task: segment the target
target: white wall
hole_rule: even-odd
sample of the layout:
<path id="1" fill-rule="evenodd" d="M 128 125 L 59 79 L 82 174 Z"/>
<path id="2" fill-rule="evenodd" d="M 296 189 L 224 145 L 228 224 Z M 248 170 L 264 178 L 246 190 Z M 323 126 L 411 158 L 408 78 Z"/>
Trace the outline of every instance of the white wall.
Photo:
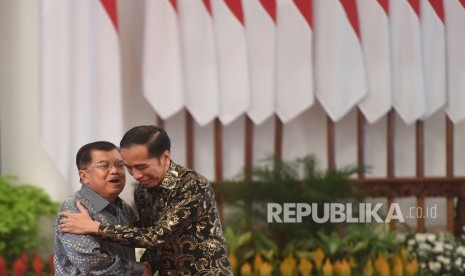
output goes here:
<path id="1" fill-rule="evenodd" d="M 71 193 L 69 186 L 58 173 L 41 147 L 38 136 L 39 62 L 38 50 L 39 40 L 38 26 L 39 0 L 0 0 L 0 105 L 1 173 L 17 175 L 22 182 L 34 184 L 43 188 L 56 200 L 61 200 Z M 156 123 L 156 115 L 143 97 L 141 91 L 141 64 L 143 20 L 144 9 L 143 0 L 120 1 L 119 1 L 123 77 L 125 127 L 128 128 L 134 125 Z M 286 160 L 312 153 L 317 155 L 322 168 L 326 168 L 326 119 L 322 108 L 317 104 L 284 127 L 283 156 Z M 426 138 L 426 175 L 442 176 L 445 172 L 444 112 L 440 112 L 425 122 Z M 415 176 L 415 126 L 407 126 L 397 117 L 396 138 L 396 175 L 401 176 Z M 372 176 L 384 176 L 386 172 L 386 119 L 366 127 L 367 138 L 366 161 L 372 168 Z M 244 130 L 243 117 L 224 128 L 225 148 L 225 178 L 231 177 L 240 171 L 243 164 L 243 136 Z M 353 110 L 348 116 L 336 124 L 337 167 L 356 163 L 356 135 L 355 128 L 356 116 Z M 196 168 L 212 180 L 214 176 L 213 127 L 211 124 L 204 127 L 195 126 Z M 166 121 L 166 127 L 173 140 L 173 158 L 180 163 L 185 163 L 184 113 L 182 112 Z M 273 126 L 272 119 L 255 128 L 254 161 L 258 161 L 273 151 Z M 455 175 L 465 175 L 465 158 L 461 151 L 464 147 L 465 123 L 456 126 L 455 163 Z M 131 184 L 122 197 L 131 202 Z M 414 205 L 411 200 L 404 201 L 406 205 Z"/>

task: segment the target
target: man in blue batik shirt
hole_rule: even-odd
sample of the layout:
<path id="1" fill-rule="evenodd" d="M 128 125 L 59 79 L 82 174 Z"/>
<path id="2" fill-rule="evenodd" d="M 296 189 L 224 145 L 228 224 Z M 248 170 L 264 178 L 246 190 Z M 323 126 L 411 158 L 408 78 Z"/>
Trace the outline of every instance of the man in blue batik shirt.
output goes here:
<path id="1" fill-rule="evenodd" d="M 112 224 L 132 225 L 137 221 L 137 216 L 128 204 L 123 201 L 119 196 L 125 185 L 125 169 L 119 151 L 114 144 L 104 141 L 99 141 L 82 146 L 76 156 L 76 164 L 78 168 L 82 188 L 63 202 L 60 211 L 78 212 L 76 205 L 77 200 L 86 207 L 93 218 L 99 221 Z M 95 235 L 78 235 L 60 232 L 58 228 L 60 217 L 57 217 L 55 232 L 55 255 L 54 259 L 55 275 L 153 275 L 149 263 L 140 263 L 135 261 L 135 248 L 122 246 L 115 243 L 104 241 Z"/>

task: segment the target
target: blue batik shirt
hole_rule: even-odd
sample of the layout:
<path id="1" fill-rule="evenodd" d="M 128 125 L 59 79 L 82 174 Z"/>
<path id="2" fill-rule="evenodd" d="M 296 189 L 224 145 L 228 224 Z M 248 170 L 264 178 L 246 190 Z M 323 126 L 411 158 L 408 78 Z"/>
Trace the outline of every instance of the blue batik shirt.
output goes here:
<path id="1" fill-rule="evenodd" d="M 62 233 L 59 229 L 59 221 L 60 217 L 57 217 L 55 228 L 54 262 L 55 270 L 55 275 L 136 275 L 142 275 L 144 271 L 144 264 L 135 261 L 135 248 L 122 246 L 115 243 L 104 241 L 99 237 L 92 235 L 79 235 L 67 233 Z M 110 203 L 84 184 L 81 189 L 65 200 L 61 206 L 60 211 L 78 212 L 75 202 L 80 201 L 87 209 L 91 217 L 97 221 L 111 224 L 132 225 L 137 221 L 137 216 L 130 206 L 118 197 L 115 203 Z"/>

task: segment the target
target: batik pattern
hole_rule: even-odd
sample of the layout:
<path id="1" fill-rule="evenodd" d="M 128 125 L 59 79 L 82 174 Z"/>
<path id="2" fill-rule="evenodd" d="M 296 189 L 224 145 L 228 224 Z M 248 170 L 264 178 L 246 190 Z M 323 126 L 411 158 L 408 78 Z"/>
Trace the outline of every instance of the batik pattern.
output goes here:
<path id="1" fill-rule="evenodd" d="M 139 185 L 135 192 L 135 200 L 140 218 L 140 227 L 133 227 L 103 223 L 100 225 L 99 234 L 106 239 L 130 246 L 148 248 L 144 258 L 148 258 L 152 264 L 154 269 L 158 269 L 159 275 L 232 275 L 230 264 L 227 255 L 227 250 L 212 188 L 206 178 L 195 172 L 171 162 L 169 171 L 160 184 L 155 188 L 147 189 Z"/>

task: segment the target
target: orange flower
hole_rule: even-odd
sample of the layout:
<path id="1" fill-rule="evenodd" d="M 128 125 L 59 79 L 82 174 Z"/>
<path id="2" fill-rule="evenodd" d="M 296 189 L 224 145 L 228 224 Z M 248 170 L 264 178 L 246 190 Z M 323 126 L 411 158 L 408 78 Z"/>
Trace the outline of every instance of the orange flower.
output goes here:
<path id="1" fill-rule="evenodd" d="M 254 259 L 253 267 L 255 272 L 260 271 L 260 269 L 263 263 L 263 259 L 261 255 L 258 253 L 256 253 Z"/>
<path id="2" fill-rule="evenodd" d="M 343 259 L 341 262 L 341 260 L 337 260 L 334 264 L 333 267 L 333 271 L 336 275 L 343 276 L 350 276 L 351 274 L 351 268 L 350 264 L 347 260 Z"/>
<path id="3" fill-rule="evenodd" d="M 245 263 L 241 266 L 240 271 L 241 275 L 247 276 L 252 275 L 252 268 L 250 264 L 249 263 Z"/>
<path id="4" fill-rule="evenodd" d="M 263 262 L 259 268 L 259 276 L 271 276 L 272 274 L 273 269 L 271 264 L 267 263 L 268 262 Z"/>
<path id="5" fill-rule="evenodd" d="M 349 260 L 350 267 L 352 268 L 356 268 L 357 267 L 357 263 L 355 261 L 353 257 L 352 256 Z"/>
<path id="6" fill-rule="evenodd" d="M 350 262 L 345 259 L 343 259 L 341 263 L 340 270 L 340 275 L 343 276 L 350 276 L 351 274 L 351 267 Z"/>
<path id="7" fill-rule="evenodd" d="M 229 259 L 231 266 L 232 270 L 235 271 L 236 271 L 238 262 L 237 258 L 234 253 L 230 253 L 229 255 Z"/>
<path id="8" fill-rule="evenodd" d="M 381 254 L 378 257 L 375 261 L 375 266 L 376 270 L 380 276 L 389 276 L 390 274 L 390 269 L 389 264 L 385 256 Z"/>
<path id="9" fill-rule="evenodd" d="M 315 251 L 314 256 L 314 260 L 316 268 L 320 271 L 322 266 L 323 261 L 325 257 L 325 255 L 324 251 L 320 248 L 319 248 Z"/>
<path id="10" fill-rule="evenodd" d="M 374 271 L 373 270 L 372 261 L 370 260 L 368 260 L 364 267 L 363 272 L 363 276 L 372 276 Z"/>
<path id="11" fill-rule="evenodd" d="M 313 266 L 312 262 L 308 261 L 306 258 L 302 257 L 301 256 L 299 263 L 298 269 L 301 275 L 304 276 L 310 276 L 312 272 Z"/>
<path id="12" fill-rule="evenodd" d="M 400 257 L 396 255 L 394 255 L 389 259 L 391 260 L 392 270 L 392 276 L 403 276 L 403 266 L 402 261 Z"/>
<path id="13" fill-rule="evenodd" d="M 323 276 L 332 276 L 333 274 L 333 267 L 330 260 L 328 259 L 327 258 L 324 264 L 322 269 L 323 273 Z"/>
<path id="14" fill-rule="evenodd" d="M 402 262 L 403 265 L 406 266 L 408 262 L 408 253 L 405 247 L 403 246 L 400 250 L 400 254 Z"/>
<path id="15" fill-rule="evenodd" d="M 291 256 L 287 256 L 281 263 L 280 266 L 280 270 L 282 275 L 293 275 L 294 272 L 296 268 L 296 263 L 295 259 Z"/>
<path id="16" fill-rule="evenodd" d="M 416 259 L 414 259 L 406 265 L 405 269 L 406 275 L 411 276 L 416 275 L 418 272 L 418 263 Z"/>
<path id="17" fill-rule="evenodd" d="M 340 260 L 336 260 L 333 265 L 333 271 L 336 275 L 340 275 L 342 272 L 342 262 Z"/>

